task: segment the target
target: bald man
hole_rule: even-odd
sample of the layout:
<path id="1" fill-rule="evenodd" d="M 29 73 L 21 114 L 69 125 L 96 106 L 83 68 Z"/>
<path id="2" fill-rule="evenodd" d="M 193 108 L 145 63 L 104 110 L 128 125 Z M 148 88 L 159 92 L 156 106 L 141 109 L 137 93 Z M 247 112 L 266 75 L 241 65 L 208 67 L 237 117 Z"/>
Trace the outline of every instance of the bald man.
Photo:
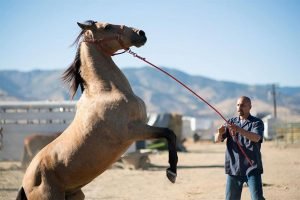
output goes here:
<path id="1" fill-rule="evenodd" d="M 252 200 L 264 200 L 263 194 L 261 173 L 263 173 L 263 168 L 260 149 L 263 138 L 264 124 L 261 120 L 251 115 L 250 112 L 252 106 L 250 97 L 243 96 L 238 98 L 236 107 L 237 109 L 238 116 L 228 120 L 229 124 L 225 124 L 218 129 L 218 132 L 215 136 L 215 142 L 222 142 L 226 139 L 225 174 L 227 174 L 226 193 L 226 200 L 237 200 L 241 199 L 242 188 L 244 183 L 247 183 L 250 191 Z"/>

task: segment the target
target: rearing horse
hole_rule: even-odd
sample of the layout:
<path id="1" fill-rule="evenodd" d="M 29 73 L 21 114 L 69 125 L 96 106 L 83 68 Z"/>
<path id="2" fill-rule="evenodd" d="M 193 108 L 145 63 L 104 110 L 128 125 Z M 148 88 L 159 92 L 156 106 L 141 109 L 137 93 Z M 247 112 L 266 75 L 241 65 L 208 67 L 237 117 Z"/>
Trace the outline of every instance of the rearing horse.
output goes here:
<path id="1" fill-rule="evenodd" d="M 134 141 L 161 138 L 166 138 L 168 145 L 170 166 L 167 170 L 167 178 L 174 183 L 176 179 L 176 171 L 178 159 L 176 149 L 176 136 L 170 129 L 150 126 L 146 124 L 146 110 L 144 102 L 135 95 L 127 79 L 111 58 L 114 53 L 122 49 L 126 50 L 133 46 L 139 47 L 145 44 L 146 38 L 144 31 L 124 26 L 91 21 L 87 21 L 85 24 L 77 23 L 82 30 L 76 41 L 80 41 L 74 62 L 64 73 L 63 79 L 70 84 L 71 93 L 73 98 L 79 85 L 83 91 L 82 95 L 78 101 L 76 113 L 74 119 L 67 129 L 57 138 L 40 151 L 31 162 L 24 176 L 21 189 L 19 191 L 17 199 L 43 200 L 74 200 L 85 199 L 81 188 L 103 172 L 120 157 Z"/>

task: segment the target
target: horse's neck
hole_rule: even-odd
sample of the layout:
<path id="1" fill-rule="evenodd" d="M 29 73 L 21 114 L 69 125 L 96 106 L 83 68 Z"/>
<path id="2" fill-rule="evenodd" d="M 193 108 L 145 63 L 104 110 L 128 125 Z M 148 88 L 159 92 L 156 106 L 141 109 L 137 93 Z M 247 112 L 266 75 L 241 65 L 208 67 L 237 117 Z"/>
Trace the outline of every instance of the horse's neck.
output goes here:
<path id="1" fill-rule="evenodd" d="M 81 46 L 81 50 L 80 54 L 81 60 L 81 75 L 84 80 L 86 84 L 86 90 L 91 94 L 98 94 L 102 91 L 109 91 L 118 90 L 124 93 L 132 93 L 132 89 L 127 79 L 120 69 L 116 65 L 113 61 L 111 57 L 106 55 L 102 52 L 101 52 L 92 44 L 87 45 L 84 42 Z"/>

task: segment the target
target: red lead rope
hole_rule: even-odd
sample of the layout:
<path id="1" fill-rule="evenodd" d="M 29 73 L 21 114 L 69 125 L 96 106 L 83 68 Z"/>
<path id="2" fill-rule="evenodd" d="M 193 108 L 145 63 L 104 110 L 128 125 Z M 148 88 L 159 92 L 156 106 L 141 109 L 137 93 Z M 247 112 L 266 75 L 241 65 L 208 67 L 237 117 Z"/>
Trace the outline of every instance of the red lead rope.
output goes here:
<path id="1" fill-rule="evenodd" d="M 185 84 L 172 75 L 161 68 L 157 66 L 146 60 L 146 58 L 144 58 L 135 53 L 129 49 L 128 48 L 128 53 L 141 60 L 154 67 L 160 71 L 164 73 L 168 76 L 170 77 L 185 88 L 198 98 L 205 103 L 217 113 L 226 123 L 230 124 L 222 114 L 214 107 L 208 102 L 196 93 Z M 252 161 L 249 158 L 241 146 L 237 139 L 237 137 L 235 137 L 236 142 L 240 150 L 251 166 L 253 165 Z"/>

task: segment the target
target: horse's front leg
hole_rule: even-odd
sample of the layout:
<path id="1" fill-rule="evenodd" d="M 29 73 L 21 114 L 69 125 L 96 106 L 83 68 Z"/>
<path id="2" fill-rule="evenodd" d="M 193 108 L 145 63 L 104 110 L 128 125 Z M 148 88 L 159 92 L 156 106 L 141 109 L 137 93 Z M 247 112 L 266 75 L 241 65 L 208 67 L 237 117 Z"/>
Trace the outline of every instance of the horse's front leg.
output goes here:
<path id="1" fill-rule="evenodd" d="M 176 136 L 173 131 L 168 128 L 162 128 L 158 127 L 150 126 L 146 124 L 134 122 L 135 123 L 130 123 L 128 128 L 129 128 L 133 140 L 137 141 L 138 140 L 144 140 L 151 139 L 164 138 L 167 140 L 168 144 L 169 156 L 169 160 L 170 168 L 167 169 L 167 176 L 169 180 L 173 183 L 175 183 L 177 174 L 177 166 L 178 158 L 176 148 Z"/>

